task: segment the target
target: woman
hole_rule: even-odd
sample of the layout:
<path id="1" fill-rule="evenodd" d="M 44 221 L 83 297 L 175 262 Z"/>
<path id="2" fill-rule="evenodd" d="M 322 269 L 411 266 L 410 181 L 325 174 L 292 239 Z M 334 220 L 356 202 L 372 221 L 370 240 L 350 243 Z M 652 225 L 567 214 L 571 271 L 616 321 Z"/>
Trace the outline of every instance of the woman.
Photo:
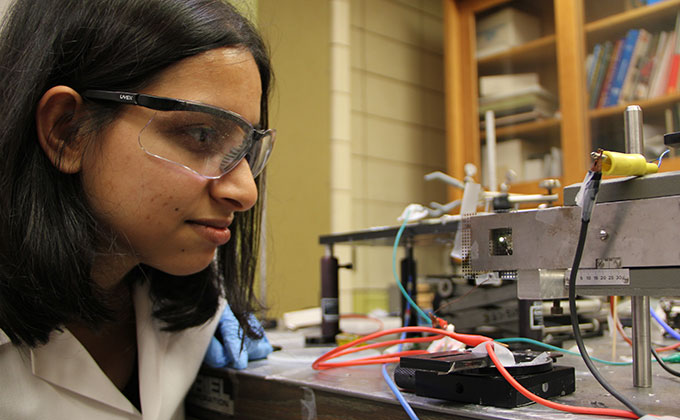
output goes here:
<path id="1" fill-rule="evenodd" d="M 250 340 L 244 347 L 265 356 L 270 346 L 251 346 L 264 334 L 250 314 L 259 309 L 252 290 L 261 208 L 257 199 L 263 180 L 262 172 L 274 142 L 274 132 L 267 129 L 267 103 L 272 70 L 260 35 L 232 7 L 217 0 L 18 0 L 7 12 L 0 40 L 0 85 L 2 89 L 0 145 L 3 161 L 0 168 L 0 343 L 0 418 L 14 418 L 183 419 L 183 402 L 221 317 L 241 326 Z M 233 339 L 223 352 L 235 359 Z"/>

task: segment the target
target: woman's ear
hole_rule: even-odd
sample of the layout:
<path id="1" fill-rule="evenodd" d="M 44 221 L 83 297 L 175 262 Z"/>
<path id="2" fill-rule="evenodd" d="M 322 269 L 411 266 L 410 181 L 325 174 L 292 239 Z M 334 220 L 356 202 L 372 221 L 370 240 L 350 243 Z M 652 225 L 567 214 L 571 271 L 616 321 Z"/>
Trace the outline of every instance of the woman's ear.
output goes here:
<path id="1" fill-rule="evenodd" d="M 70 138 L 73 132 L 71 127 L 74 117 L 81 107 L 83 98 L 74 90 L 66 86 L 56 86 L 49 89 L 42 97 L 38 104 L 36 115 L 36 123 L 38 139 L 42 148 L 55 167 L 65 173 L 76 173 L 81 170 L 82 162 L 82 142 Z"/>

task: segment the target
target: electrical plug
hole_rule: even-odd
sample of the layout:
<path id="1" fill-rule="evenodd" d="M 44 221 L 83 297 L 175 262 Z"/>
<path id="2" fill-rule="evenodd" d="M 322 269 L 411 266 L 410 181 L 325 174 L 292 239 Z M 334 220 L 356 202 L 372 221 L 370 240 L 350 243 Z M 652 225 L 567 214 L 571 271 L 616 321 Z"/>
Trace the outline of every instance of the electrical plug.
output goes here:
<path id="1" fill-rule="evenodd" d="M 658 172 L 658 164 L 647 162 L 645 157 L 640 154 L 630 154 L 608 151 L 602 151 L 602 173 L 605 175 L 632 176 L 641 176 Z"/>

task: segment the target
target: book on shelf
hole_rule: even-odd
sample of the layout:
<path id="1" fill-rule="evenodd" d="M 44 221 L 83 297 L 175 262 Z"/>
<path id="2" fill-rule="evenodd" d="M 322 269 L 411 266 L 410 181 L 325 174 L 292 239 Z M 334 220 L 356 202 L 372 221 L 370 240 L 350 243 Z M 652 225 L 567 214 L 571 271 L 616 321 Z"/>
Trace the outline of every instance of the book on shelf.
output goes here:
<path id="1" fill-rule="evenodd" d="M 646 53 L 638 63 L 639 69 L 633 82 L 630 101 L 640 98 L 646 98 L 648 95 L 649 86 L 653 72 L 655 58 L 658 53 L 658 49 L 663 37 L 664 33 L 653 33 Z"/>
<path id="2" fill-rule="evenodd" d="M 550 116 L 557 110 L 557 102 L 555 96 L 543 88 L 538 85 L 533 85 L 508 94 L 479 97 L 479 115 L 483 118 L 485 113 L 490 110 L 494 112 L 496 117 L 501 117 L 534 111 Z"/>
<path id="3" fill-rule="evenodd" d="M 602 84 L 603 84 L 608 70 L 607 65 L 609 62 L 615 46 L 609 40 L 599 47 L 601 47 L 597 56 L 597 60 L 592 64 L 593 70 L 588 88 L 589 96 L 589 108 L 596 108 L 599 97 L 598 93 L 600 92 Z"/>
<path id="4" fill-rule="evenodd" d="M 680 65 L 680 42 L 678 39 L 680 36 L 680 12 L 676 15 L 675 32 L 675 44 L 673 49 L 672 49 L 669 67 L 668 78 L 668 82 L 666 85 L 666 89 L 665 93 L 668 94 L 675 92 L 677 90 L 679 69 Z"/>
<path id="5" fill-rule="evenodd" d="M 476 55 L 477 59 L 482 59 L 491 55 L 503 52 L 540 37 L 540 19 L 536 16 L 518 9 L 510 7 L 506 7 L 492 14 L 483 17 L 477 20 L 475 27 L 476 35 Z"/>
<path id="6" fill-rule="evenodd" d="M 651 5 L 659 3 L 666 1 L 667 0 L 626 0 L 626 9 L 630 9 L 645 6 Z"/>
<path id="7" fill-rule="evenodd" d="M 669 77 L 668 67 L 669 67 L 676 40 L 675 31 L 667 33 L 663 49 L 658 56 L 657 54 L 658 63 L 653 73 L 647 98 L 653 98 L 665 94 L 665 90 L 668 83 Z"/>
<path id="8" fill-rule="evenodd" d="M 510 74 L 489 75 L 479 77 L 479 91 L 480 97 L 489 97 L 503 95 L 510 95 L 527 90 L 539 85 L 539 77 L 537 73 L 514 73 Z"/>
<path id="9" fill-rule="evenodd" d="M 585 64 L 586 72 L 587 70 L 586 77 L 586 85 L 589 86 L 591 82 L 592 74 L 593 54 L 594 53 L 588 53 L 586 57 Z"/>
<path id="10" fill-rule="evenodd" d="M 586 84 L 588 96 L 588 104 L 590 109 L 622 105 L 633 101 L 649 99 L 678 92 L 680 88 L 680 12 L 676 14 L 675 28 L 670 31 L 658 31 L 653 33 L 643 28 L 631 28 L 622 39 L 608 40 L 594 45 L 586 63 Z"/>
<path id="11" fill-rule="evenodd" d="M 627 102 L 633 99 L 634 88 L 633 84 L 638 77 L 640 66 L 643 64 L 644 58 L 647 54 L 652 35 L 644 29 L 639 29 L 638 36 L 633 49 L 631 57 L 625 76 L 621 89 L 618 102 L 619 104 Z"/>
<path id="12" fill-rule="evenodd" d="M 515 89 L 509 92 L 483 96 L 479 98 L 479 102 L 480 106 L 483 105 L 502 102 L 502 101 L 513 100 L 520 98 L 530 97 L 543 99 L 549 101 L 555 101 L 556 99 L 554 95 L 546 89 L 536 83 L 535 85 L 526 86 L 519 89 Z"/>
<path id="13" fill-rule="evenodd" d="M 598 43 L 594 47 L 593 52 L 587 55 L 586 60 L 586 67 L 587 73 L 586 75 L 587 85 L 590 89 L 593 79 L 593 75 L 595 71 L 595 67 L 601 62 L 602 45 Z"/>
<path id="14" fill-rule="evenodd" d="M 636 29 L 632 29 L 628 31 L 622 46 L 621 52 L 607 96 L 605 107 L 618 105 L 619 99 L 625 78 L 629 68 L 633 53 L 638 37 L 640 30 Z"/>
<path id="15" fill-rule="evenodd" d="M 620 56 L 623 40 L 619 39 L 614 45 L 611 55 L 609 57 L 609 61 L 603 66 L 607 69 L 602 83 L 599 87 L 598 91 L 593 92 L 593 104 L 597 104 L 592 108 L 603 107 L 607 99 L 607 95 L 616 69 L 616 65 Z M 595 98 L 598 100 L 595 102 Z"/>

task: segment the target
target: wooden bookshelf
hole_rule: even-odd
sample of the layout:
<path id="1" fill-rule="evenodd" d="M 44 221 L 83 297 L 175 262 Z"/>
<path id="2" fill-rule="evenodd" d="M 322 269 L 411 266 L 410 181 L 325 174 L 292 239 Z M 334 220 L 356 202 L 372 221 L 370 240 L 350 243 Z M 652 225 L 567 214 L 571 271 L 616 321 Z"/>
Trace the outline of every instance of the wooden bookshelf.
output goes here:
<path id="1" fill-rule="evenodd" d="M 561 120 L 558 118 L 548 118 L 516 124 L 504 126 L 502 127 L 496 128 L 496 138 L 505 138 L 515 136 L 531 135 L 531 136 L 543 134 L 550 130 L 554 130 L 559 129 Z M 483 130 L 480 134 L 481 138 L 485 138 L 486 132 Z"/>
<path id="2" fill-rule="evenodd" d="M 599 42 L 621 36 L 627 30 L 634 27 L 659 27 L 661 26 L 670 28 L 674 25 L 676 12 L 680 6 L 680 0 L 667 0 L 651 5 L 637 8 L 615 14 L 584 25 L 584 30 L 588 38 L 589 42 Z"/>
<path id="3" fill-rule="evenodd" d="M 526 12 L 537 3 L 529 0 L 444 0 L 445 48 L 445 79 L 448 158 L 448 171 L 453 177 L 462 178 L 464 164 L 470 162 L 480 166 L 480 150 L 485 134 L 480 128 L 478 110 L 478 77 L 484 75 L 528 72 L 539 72 L 542 82 L 545 75 L 552 77 L 550 89 L 559 100 L 560 117 L 499 127 L 495 133 L 499 140 L 515 137 L 535 142 L 545 136 L 548 143 L 555 143 L 552 136 L 557 132 L 557 143 L 562 149 L 563 185 L 581 181 L 590 164 L 591 138 L 609 136 L 621 137 L 625 105 L 589 110 L 585 60 L 595 43 L 620 39 L 632 28 L 644 28 L 650 32 L 674 30 L 676 14 L 680 8 L 680 0 L 668 0 L 652 5 L 627 10 L 625 0 L 607 0 L 603 2 L 587 0 L 541 0 L 540 22 L 545 22 L 547 6 L 551 7 L 555 15 L 549 31 L 537 39 L 496 54 L 476 59 L 475 27 L 476 17 L 510 5 Z M 642 107 L 645 122 L 657 123 L 663 120 L 665 109 L 674 107 L 680 100 L 680 92 L 633 102 Z M 525 192 L 541 192 L 536 181 L 514 183 L 510 191 Z M 680 169 L 680 158 L 663 159 L 662 171 Z M 450 197 L 458 197 L 453 190 Z M 585 22 L 586 14 L 592 21 Z"/>
<path id="4" fill-rule="evenodd" d="M 591 120 L 595 120 L 612 116 L 623 114 L 627 106 L 633 104 L 638 105 L 642 108 L 643 112 L 648 111 L 655 111 L 659 109 L 662 109 L 676 102 L 680 101 L 680 91 L 672 94 L 649 99 L 637 101 L 627 104 L 603 108 L 594 109 L 588 112 Z"/>
<path id="5" fill-rule="evenodd" d="M 495 73 L 500 72 L 509 60 L 512 60 L 513 66 L 518 68 L 522 68 L 535 65 L 552 59 L 554 62 L 556 51 L 556 35 L 548 35 L 526 43 L 520 46 L 512 48 L 506 51 L 481 58 L 477 60 L 478 72 L 483 73 Z"/>

